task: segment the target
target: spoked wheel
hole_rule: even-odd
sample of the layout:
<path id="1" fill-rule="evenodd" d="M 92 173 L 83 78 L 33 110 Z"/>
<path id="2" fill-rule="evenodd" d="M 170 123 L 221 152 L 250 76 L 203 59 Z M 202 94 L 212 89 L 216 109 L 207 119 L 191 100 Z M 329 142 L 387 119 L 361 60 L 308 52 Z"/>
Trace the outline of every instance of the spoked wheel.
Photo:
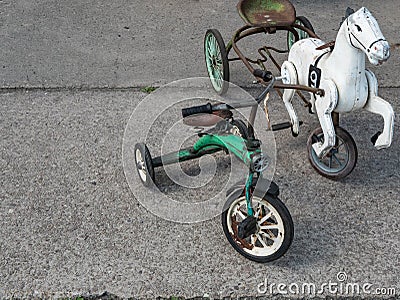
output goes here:
<path id="1" fill-rule="evenodd" d="M 340 127 L 335 127 L 336 137 L 336 145 L 325 155 L 321 158 L 319 158 L 312 147 L 312 144 L 317 140 L 323 143 L 324 139 L 322 128 L 317 128 L 310 136 L 307 143 L 308 157 L 311 164 L 316 171 L 323 176 L 335 180 L 343 178 L 350 174 L 353 170 L 357 162 L 358 154 L 356 144 L 352 137 L 347 131 Z"/>
<path id="2" fill-rule="evenodd" d="M 221 95 L 227 92 L 229 85 L 229 64 L 225 44 L 221 35 L 219 31 L 215 29 L 211 29 L 206 32 L 204 43 L 204 47 L 205 57 L 207 68 L 208 73 L 213 87 L 216 92 Z"/>
<path id="3" fill-rule="evenodd" d="M 138 173 L 139 176 L 142 182 L 145 186 L 148 186 L 154 182 L 155 176 L 152 160 L 150 153 L 146 145 L 142 143 L 139 143 L 135 145 L 135 151 L 134 149 L 135 156 L 135 160 Z"/>
<path id="4" fill-rule="evenodd" d="M 244 139 L 248 139 L 248 130 L 247 126 L 244 121 L 243 121 L 239 119 L 236 119 L 231 122 L 232 127 L 231 132 L 233 134 L 241 137 Z"/>
<path id="5" fill-rule="evenodd" d="M 314 29 L 311 23 L 306 17 L 302 16 L 297 16 L 296 19 L 295 24 L 301 25 L 309 29 L 314 33 L 315 33 Z M 287 39 L 288 49 L 290 50 L 293 45 L 296 41 L 294 34 L 292 32 L 288 31 Z M 309 37 L 309 34 L 306 32 L 296 28 L 295 30 L 296 30 L 299 36 L 299 40 L 304 39 Z"/>
<path id="6" fill-rule="evenodd" d="M 255 231 L 246 237 L 240 238 L 239 230 L 240 223 L 248 217 L 245 196 L 243 195 L 226 204 L 228 208 L 222 214 L 222 224 L 224 232 L 228 240 L 235 250 L 248 259 L 258 262 L 265 263 L 275 260 L 284 255 L 290 246 L 293 238 L 294 230 L 292 218 L 287 208 L 278 198 L 267 194 L 262 198 L 253 195 L 252 203 L 253 203 L 255 221 Z"/>

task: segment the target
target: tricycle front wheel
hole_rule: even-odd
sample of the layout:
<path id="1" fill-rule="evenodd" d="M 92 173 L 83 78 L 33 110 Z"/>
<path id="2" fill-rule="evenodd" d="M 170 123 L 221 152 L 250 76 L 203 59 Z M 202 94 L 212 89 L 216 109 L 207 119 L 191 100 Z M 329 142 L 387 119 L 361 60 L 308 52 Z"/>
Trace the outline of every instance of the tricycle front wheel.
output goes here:
<path id="1" fill-rule="evenodd" d="M 219 95 L 223 95 L 227 92 L 229 85 L 229 64 L 228 57 L 224 41 L 219 31 L 215 29 L 209 29 L 206 33 L 204 40 L 204 51 L 208 74 L 210 78 L 212 85 L 214 89 Z"/>
<path id="2" fill-rule="evenodd" d="M 287 208 L 279 198 L 268 194 L 261 198 L 254 195 L 252 199 L 254 214 L 256 221 L 256 228 L 254 233 L 242 239 L 238 237 L 239 224 L 245 220 L 248 216 L 246 202 L 246 196 L 243 194 L 237 198 L 228 200 L 226 204 L 227 209 L 222 214 L 222 224 L 224 232 L 228 240 L 235 250 L 248 259 L 262 263 L 270 262 L 279 258 L 286 253 L 290 246 L 293 239 L 294 229 L 292 218 Z"/>
<path id="3" fill-rule="evenodd" d="M 312 132 L 308 139 L 307 146 L 309 160 L 313 168 L 320 174 L 325 177 L 336 180 L 343 178 L 350 174 L 353 170 L 357 162 L 358 153 L 355 141 L 347 131 L 340 127 L 335 127 L 336 137 L 336 145 L 325 155 L 321 158 L 318 157 L 313 148 L 312 145 L 316 140 L 323 143 L 324 139 L 322 128 L 318 128 Z"/>

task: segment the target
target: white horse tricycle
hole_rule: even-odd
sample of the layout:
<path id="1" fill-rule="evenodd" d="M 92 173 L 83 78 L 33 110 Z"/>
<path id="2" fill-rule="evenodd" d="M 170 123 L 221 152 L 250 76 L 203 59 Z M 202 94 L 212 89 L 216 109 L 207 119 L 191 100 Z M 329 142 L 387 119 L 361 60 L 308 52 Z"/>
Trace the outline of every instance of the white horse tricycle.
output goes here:
<path id="1" fill-rule="evenodd" d="M 381 115 L 384 121 L 383 130 L 372 136 L 371 141 L 378 150 L 388 148 L 392 141 L 394 125 L 394 113 L 391 105 L 378 96 L 378 84 L 375 75 L 365 67 L 365 55 L 372 65 L 379 65 L 388 60 L 390 53 L 390 47 L 383 35 L 376 20 L 368 10 L 364 7 L 355 12 L 348 7 L 335 42 L 324 43 L 315 33 L 313 27 L 307 18 L 296 15 L 293 5 L 288 0 L 241 0 L 238 5 L 239 13 L 247 25 L 238 30 L 226 47 L 218 30 L 214 29 L 208 30 L 205 37 L 205 53 L 208 73 L 214 88 L 220 95 L 227 91 L 229 76 L 229 62 L 240 59 L 261 84 L 265 84 L 268 78 L 265 63 L 270 61 L 279 69 L 281 82 L 275 83 L 274 88 L 282 98 L 290 117 L 290 122 L 273 125 L 272 128 L 291 128 L 293 136 L 298 136 L 301 123 L 292 105 L 293 95 L 297 93 L 309 109 L 310 113 L 317 114 L 321 127 L 313 131 L 308 140 L 307 147 L 310 164 L 322 175 L 332 179 L 340 179 L 351 173 L 357 162 L 357 147 L 351 135 L 339 125 L 339 114 L 363 108 L 373 113 Z M 287 51 L 267 46 L 257 49 L 262 59 L 249 59 L 238 49 L 237 42 L 245 37 L 260 33 L 272 34 L 283 30 L 287 31 L 288 43 Z M 280 66 L 271 53 L 288 53 L 288 59 Z M 238 57 L 229 57 L 229 52 L 233 49 Z M 306 99 L 301 91 L 310 93 L 311 99 Z M 267 98 L 264 103 L 268 115 Z"/>
<path id="2" fill-rule="evenodd" d="M 376 149 L 388 148 L 392 142 L 394 122 L 394 113 L 392 107 L 389 103 L 378 96 L 378 83 L 374 74 L 365 68 L 365 55 L 374 66 L 386 62 L 390 55 L 390 46 L 383 36 L 375 19 L 367 9 L 363 7 L 356 12 L 349 10 L 347 12 L 348 16 L 342 24 L 335 42 L 326 44 L 318 38 L 310 38 L 301 40 L 294 44 L 290 50 L 288 60 L 283 63 L 282 68 L 283 83 L 311 85 L 309 86 L 324 89 L 324 95 L 319 96 L 314 94 L 311 95 L 312 112 L 317 113 L 321 127 L 313 133 L 309 142 L 311 156 L 311 161 L 316 163 L 317 170 L 322 169 L 322 174 L 331 177 L 339 178 L 348 175 L 354 168 L 357 157 L 357 151 L 355 143 L 350 134 L 338 126 L 338 120 L 333 119 L 340 113 L 345 113 L 363 108 L 373 113 L 381 115 L 384 121 L 383 132 L 376 133 L 371 139 Z M 290 116 L 294 133 L 299 134 L 299 121 L 291 102 L 294 95 L 294 90 L 285 90 L 283 100 Z M 345 147 L 344 152 L 347 156 L 348 163 L 342 165 L 338 157 L 339 147 Z M 331 175 L 333 162 L 339 166 L 335 173 Z M 323 168 L 327 160 L 328 168 Z"/>

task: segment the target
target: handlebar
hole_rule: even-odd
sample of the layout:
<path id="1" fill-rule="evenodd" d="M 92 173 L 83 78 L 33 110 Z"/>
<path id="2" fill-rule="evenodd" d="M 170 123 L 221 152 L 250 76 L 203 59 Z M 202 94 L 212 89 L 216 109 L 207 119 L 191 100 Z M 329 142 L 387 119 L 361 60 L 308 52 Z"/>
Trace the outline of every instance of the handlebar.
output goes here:
<path id="1" fill-rule="evenodd" d="M 206 113 L 211 114 L 213 110 L 213 105 L 212 107 L 211 103 L 207 103 L 206 105 L 196 106 L 182 109 L 182 114 L 183 118 L 195 114 Z"/>
<path id="2" fill-rule="evenodd" d="M 267 82 L 271 81 L 274 77 L 270 71 L 267 71 L 259 69 L 255 69 L 253 72 L 253 75 L 262 79 L 263 81 Z"/>
<path id="3" fill-rule="evenodd" d="M 183 118 L 187 117 L 191 115 L 198 114 L 202 113 L 211 114 L 215 111 L 222 110 L 228 110 L 236 108 L 240 108 L 254 106 L 254 102 L 245 101 L 247 102 L 241 102 L 229 104 L 220 104 L 212 105 L 210 102 L 204 105 L 196 106 L 191 107 L 182 109 L 182 114 Z M 256 99 L 256 101 L 258 104 L 262 102 L 270 91 L 274 84 L 277 78 L 274 77 L 271 72 L 258 69 L 253 71 L 253 75 L 260 78 L 266 82 L 270 82 L 264 90 Z"/>

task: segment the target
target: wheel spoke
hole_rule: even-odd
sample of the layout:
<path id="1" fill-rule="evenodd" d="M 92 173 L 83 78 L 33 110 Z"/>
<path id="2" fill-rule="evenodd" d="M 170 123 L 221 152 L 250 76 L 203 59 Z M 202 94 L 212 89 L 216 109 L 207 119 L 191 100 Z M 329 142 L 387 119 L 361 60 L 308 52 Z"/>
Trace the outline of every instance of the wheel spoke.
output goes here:
<path id="1" fill-rule="evenodd" d="M 338 151 L 340 147 L 344 145 L 344 144 L 343 140 L 336 148 Z"/>
<path id="2" fill-rule="evenodd" d="M 220 82 L 221 81 L 216 78 L 213 78 L 214 85 L 215 85 L 217 89 L 221 89 L 221 85 L 222 86 Z"/>
<path id="3" fill-rule="evenodd" d="M 272 216 L 272 212 L 271 211 L 259 221 L 259 224 L 261 224 L 265 222 L 267 220 Z"/>
<path id="4" fill-rule="evenodd" d="M 256 240 L 257 242 L 258 236 L 254 234 L 252 235 L 251 236 L 251 244 L 255 246 L 256 244 Z"/>
<path id="5" fill-rule="evenodd" d="M 278 241 L 278 238 L 269 230 L 266 231 L 268 232 L 261 231 L 260 234 L 264 235 L 269 239 L 273 241 L 274 243 Z"/>
<path id="6" fill-rule="evenodd" d="M 215 37 L 213 35 L 212 41 L 213 53 L 216 57 L 217 55 L 217 41 Z"/>
<path id="7" fill-rule="evenodd" d="M 210 61 L 212 61 L 212 57 L 208 49 L 207 48 L 206 54 L 206 58 Z"/>
<path id="8" fill-rule="evenodd" d="M 263 246 L 265 248 L 269 247 L 268 246 L 265 242 L 260 234 L 256 234 L 257 237 L 260 242 Z"/>
<path id="9" fill-rule="evenodd" d="M 237 214 L 242 218 L 242 220 L 246 219 L 246 217 L 242 211 L 240 210 L 240 206 L 237 210 Z"/>
<path id="10" fill-rule="evenodd" d="M 269 225 L 266 225 L 260 226 L 260 229 L 263 230 L 278 229 L 280 228 L 279 224 L 273 224 Z"/>
<path id="11" fill-rule="evenodd" d="M 255 212 L 254 217 L 257 218 L 258 218 L 261 212 L 261 207 L 259 203 L 257 203 L 257 205 L 256 209 L 254 209 Z M 239 132 L 239 131 L 237 127 L 235 125 L 232 129 L 232 133 L 236 135 L 238 134 L 235 134 Z"/>
<path id="12" fill-rule="evenodd" d="M 214 78 L 215 82 L 219 88 L 222 86 L 222 81 L 221 83 L 222 79 L 220 73 L 219 71 L 218 73 L 218 71 L 214 69 L 213 75 L 214 73 Z"/>
<path id="13" fill-rule="evenodd" d="M 336 161 L 337 161 L 340 166 L 344 166 L 343 165 L 340 161 L 336 156 L 336 154 L 333 154 L 332 157 L 334 157 Z"/>

